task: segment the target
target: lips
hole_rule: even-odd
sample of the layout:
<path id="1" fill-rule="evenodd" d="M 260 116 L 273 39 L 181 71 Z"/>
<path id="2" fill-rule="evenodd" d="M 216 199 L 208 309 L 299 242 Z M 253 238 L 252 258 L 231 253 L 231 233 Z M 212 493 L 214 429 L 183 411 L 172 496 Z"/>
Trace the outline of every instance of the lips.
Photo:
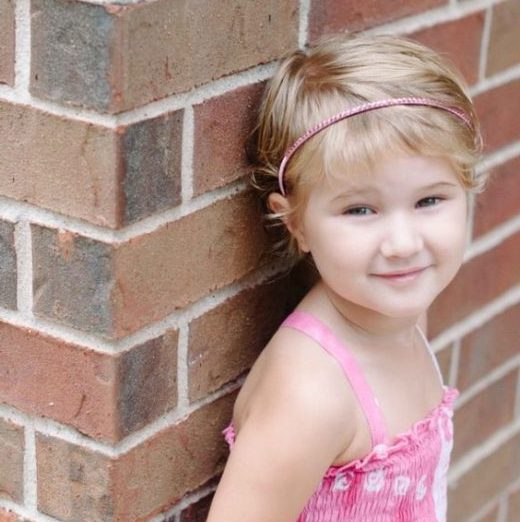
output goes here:
<path id="1" fill-rule="evenodd" d="M 388 281 L 396 282 L 400 282 L 411 281 L 415 279 L 421 275 L 425 271 L 427 267 L 412 267 L 414 268 L 405 269 L 397 271 L 391 272 L 372 274 L 376 277 L 381 278 Z"/>

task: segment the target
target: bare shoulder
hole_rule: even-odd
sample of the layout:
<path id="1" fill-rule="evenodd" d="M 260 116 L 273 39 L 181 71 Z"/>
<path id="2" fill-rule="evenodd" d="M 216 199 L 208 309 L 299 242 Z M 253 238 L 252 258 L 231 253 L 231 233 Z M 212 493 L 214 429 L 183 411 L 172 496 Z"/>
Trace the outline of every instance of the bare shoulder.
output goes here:
<path id="1" fill-rule="evenodd" d="M 281 328 L 272 339 L 253 368 L 239 396 L 235 407 L 234 420 L 237 431 L 252 417 L 257 421 L 276 417 L 283 426 L 286 433 L 290 434 L 294 429 L 301 430 L 304 426 L 320 432 L 319 436 L 341 452 L 348 446 L 355 433 L 353 418 L 349 413 L 353 412 L 356 406 L 356 400 L 339 364 L 329 354 L 307 335 L 291 328 Z"/>

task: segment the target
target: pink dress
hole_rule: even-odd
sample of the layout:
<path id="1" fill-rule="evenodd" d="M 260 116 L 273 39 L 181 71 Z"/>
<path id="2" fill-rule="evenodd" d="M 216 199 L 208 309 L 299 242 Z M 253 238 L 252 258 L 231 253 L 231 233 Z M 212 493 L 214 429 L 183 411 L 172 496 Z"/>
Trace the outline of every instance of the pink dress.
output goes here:
<path id="1" fill-rule="evenodd" d="M 305 312 L 295 311 L 284 322 L 282 326 L 297 329 L 313 339 L 338 361 L 358 399 L 367 419 L 372 439 L 372 450 L 364 457 L 341 466 L 330 466 L 318 487 L 308 501 L 296 522 L 344 522 L 348 521 L 365 522 L 444 522 L 446 518 L 447 471 L 453 442 L 452 415 L 452 404 L 458 394 L 457 390 L 443 386 L 443 399 L 427 417 L 415 423 L 409 431 L 389 440 L 384 418 L 374 395 L 355 360 L 348 350 L 326 326 L 313 316 Z M 224 432 L 227 441 L 232 447 L 236 435 L 231 424 Z M 442 378 L 435 358 L 426 342 L 442 384 Z"/>

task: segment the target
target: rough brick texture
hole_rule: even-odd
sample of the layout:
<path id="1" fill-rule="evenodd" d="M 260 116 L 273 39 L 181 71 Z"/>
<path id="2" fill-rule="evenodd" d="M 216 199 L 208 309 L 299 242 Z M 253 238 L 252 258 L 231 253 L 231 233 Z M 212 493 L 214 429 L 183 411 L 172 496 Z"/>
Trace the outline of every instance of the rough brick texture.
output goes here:
<path id="1" fill-rule="evenodd" d="M 464 390 L 518 354 L 518 326 L 520 322 L 520 304 L 517 304 L 498 315 L 462 339 L 459 364 L 460 370 L 457 382 L 459 389 Z"/>
<path id="2" fill-rule="evenodd" d="M 40 227 L 33 227 L 33 240 L 35 313 L 86 331 L 94 332 L 110 337 L 120 337 L 159 319 L 218 288 L 235 281 L 258 266 L 266 249 L 266 240 L 259 213 L 250 196 L 243 194 L 223 200 L 150 233 L 114 247 L 103 243 L 66 232 Z M 208 228 L 207 223 L 216 224 Z"/>
<path id="3" fill-rule="evenodd" d="M 516 370 L 486 388 L 483 392 L 479 393 L 457 410 L 454 417 L 455 429 L 454 449 L 452 458 L 456 461 L 464 453 L 483 443 L 497 431 L 507 425 L 514 420 L 515 412 L 515 404 L 518 375 L 518 371 Z"/>
<path id="4" fill-rule="evenodd" d="M 455 417 L 455 463 L 450 486 L 449 522 L 515 522 L 520 510 L 518 408 L 518 328 L 520 305 L 511 301 L 520 284 L 518 110 L 520 103 L 519 9 L 517 0 L 262 0 L 0 0 L 0 522 L 203 522 L 228 453 L 221 431 L 230 421 L 237 388 L 277 326 L 317 279 L 310 263 L 300 262 L 287 275 L 285 262 L 271 255 L 271 237 L 266 233 L 259 203 L 244 185 L 250 166 L 244 142 L 253 129 L 262 90 L 281 55 L 331 33 L 370 29 L 375 32 L 399 32 L 435 48 L 454 62 L 472 86 L 494 175 L 487 191 L 475 197 L 472 228 L 473 256 L 429 311 L 429 326 L 443 377 L 461 390 Z"/>
<path id="5" fill-rule="evenodd" d="M 356 31 L 380 24 L 442 5 L 447 0 L 419 0 L 412 2 L 404 0 L 355 0 L 348 2 L 341 0 L 311 0 L 310 21 L 310 40 L 314 41 L 321 36 L 346 30 Z"/>
<path id="6" fill-rule="evenodd" d="M 445 328 L 453 324 L 478 309 L 515 285 L 519 283 L 520 279 L 517 261 L 520 255 L 520 233 L 516 233 L 495 248 L 467 262 L 452 283 L 444 290 L 431 307 L 429 317 L 429 333 L 433 337 Z M 495 269 L 500 266 L 500 270 Z M 478 285 L 474 283 L 478 280 Z"/>
<path id="7" fill-rule="evenodd" d="M 176 405 L 177 332 L 171 331 L 160 338 L 155 339 L 115 356 L 100 353 L 77 346 L 31 331 L 0 322 L 0 402 L 10 404 L 29 414 L 48 417 L 71 426 L 92 437 L 115 441 L 147 424 Z"/>
<path id="8" fill-rule="evenodd" d="M 502 71 L 519 63 L 520 61 L 520 34 L 518 30 L 518 22 L 520 19 L 520 3 L 516 0 L 509 0 L 493 6 L 489 47 L 486 72 L 488 76 Z"/>
<path id="9" fill-rule="evenodd" d="M 0 220 L 0 286 L 1 290 L 0 295 L 0 306 L 13 309 L 16 308 L 17 298 L 17 259 L 14 242 L 14 224 L 12 223 Z"/>
<path id="10" fill-rule="evenodd" d="M 520 80 L 514 80 L 506 84 L 486 92 L 476 97 L 475 101 L 476 109 L 481 121 L 485 148 L 486 152 L 490 152 L 495 150 L 517 140 L 519 135 L 518 126 L 518 121 L 516 117 L 516 112 L 510 108 L 520 106 Z M 505 99 L 508 103 L 503 103 Z"/>
<path id="11" fill-rule="evenodd" d="M 195 129 L 194 144 L 195 152 L 193 160 L 194 178 L 194 189 L 196 194 L 220 187 L 242 176 L 246 173 L 247 162 L 244 137 L 249 135 L 253 128 L 263 84 L 256 84 L 244 88 L 240 88 L 208 101 L 194 107 Z"/>
<path id="12" fill-rule="evenodd" d="M 77 120 L 67 119 L 24 106 L 0 101 L 0 130 L 4 143 L 0 157 L 0 194 L 103 226 L 117 228 L 178 204 L 180 200 L 180 172 L 182 128 L 182 113 L 167 113 L 159 117 L 115 130 Z"/>
<path id="13" fill-rule="evenodd" d="M 0 419 L 0 498 L 6 498 L 13 501 L 18 502 L 23 499 L 23 465 L 24 443 L 24 428 L 13 423 Z"/>
<path id="14" fill-rule="evenodd" d="M 442 24 L 414 33 L 409 36 L 434 49 L 447 57 L 449 57 L 462 73 L 466 81 L 470 84 L 475 83 L 478 78 L 480 60 L 481 42 L 484 20 L 484 12 L 478 12 L 469 16 L 453 21 Z"/>
<path id="15" fill-rule="evenodd" d="M 121 522 L 147 520 L 154 514 L 166 509 L 180 499 L 188 491 L 196 489 L 210 480 L 221 471 L 227 452 L 221 433 L 231 415 L 231 407 L 235 396 L 231 395 L 205 406 L 185 420 L 161 432 L 117 459 L 111 459 L 93 451 L 50 436 L 37 435 L 38 490 L 38 504 L 41 511 L 64 521 L 88 520 Z"/>
<path id="16" fill-rule="evenodd" d="M 14 0 L 0 0 L 0 84 L 4 83 L 12 86 L 14 82 L 15 48 L 15 19 L 14 12 L 15 4 Z"/>
<path id="17" fill-rule="evenodd" d="M 84 106 L 103 112 L 116 112 L 184 91 L 224 75 L 275 59 L 297 44 L 298 3 L 294 0 L 283 2 L 271 0 L 265 2 L 229 1 L 190 2 L 186 0 L 146 0 L 133 5 L 122 5 L 118 2 L 105 5 L 67 0 L 34 0 L 31 7 L 33 16 L 31 90 L 36 95 L 64 103 Z"/>
<path id="18" fill-rule="evenodd" d="M 520 435 L 518 434 L 474 466 L 449 488 L 448 503 L 450 507 L 449 522 L 457 522 L 467 520 L 479 510 L 487 501 L 506 489 L 508 485 L 518 480 L 518 469 L 520 469 Z"/>
<path id="19" fill-rule="evenodd" d="M 491 180 L 486 190 L 476 198 L 475 212 L 473 226 L 473 234 L 475 237 L 493 230 L 493 228 L 515 217 L 518 213 L 518 203 L 520 200 L 520 156 L 514 159 L 493 169 Z"/>
<path id="20" fill-rule="evenodd" d="M 191 323 L 190 328 L 188 366 L 189 365 L 189 394 L 191 401 L 203 397 L 238 376 L 249 368 L 281 322 L 287 311 L 286 286 L 283 281 L 248 290 L 229 300 Z"/>

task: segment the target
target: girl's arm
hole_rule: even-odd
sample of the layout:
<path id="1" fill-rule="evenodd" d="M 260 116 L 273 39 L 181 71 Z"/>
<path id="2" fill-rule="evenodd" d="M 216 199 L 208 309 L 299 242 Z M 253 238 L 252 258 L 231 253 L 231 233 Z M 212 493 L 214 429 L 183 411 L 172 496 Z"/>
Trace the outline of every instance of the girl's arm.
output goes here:
<path id="1" fill-rule="evenodd" d="M 345 449 L 350 430 L 346 425 L 345 398 L 335 393 L 326 375 L 310 379 L 293 377 L 299 373 L 293 366 L 291 378 L 276 382 L 267 382 L 261 387 L 273 396 L 254 406 L 238 435 L 226 466 L 211 507 L 208 522 L 294 522 L 319 484 L 326 470 L 338 455 Z"/>

